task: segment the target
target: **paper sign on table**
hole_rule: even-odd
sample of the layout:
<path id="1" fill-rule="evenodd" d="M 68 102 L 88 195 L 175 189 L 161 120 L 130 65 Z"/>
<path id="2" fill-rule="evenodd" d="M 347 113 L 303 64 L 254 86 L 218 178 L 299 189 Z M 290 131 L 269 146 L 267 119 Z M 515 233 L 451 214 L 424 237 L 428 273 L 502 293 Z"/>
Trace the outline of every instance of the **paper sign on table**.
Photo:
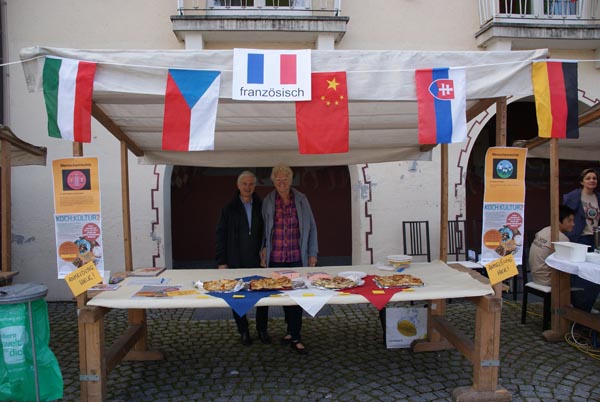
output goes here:
<path id="1" fill-rule="evenodd" d="M 65 280 L 74 296 L 78 296 L 90 288 L 97 284 L 102 283 L 102 278 L 94 263 L 91 261 L 65 276 Z"/>
<path id="2" fill-rule="evenodd" d="M 512 254 L 500 258 L 493 261 L 485 265 L 485 266 L 491 285 L 495 284 L 512 277 L 518 275 L 518 270 L 516 265 Z"/>

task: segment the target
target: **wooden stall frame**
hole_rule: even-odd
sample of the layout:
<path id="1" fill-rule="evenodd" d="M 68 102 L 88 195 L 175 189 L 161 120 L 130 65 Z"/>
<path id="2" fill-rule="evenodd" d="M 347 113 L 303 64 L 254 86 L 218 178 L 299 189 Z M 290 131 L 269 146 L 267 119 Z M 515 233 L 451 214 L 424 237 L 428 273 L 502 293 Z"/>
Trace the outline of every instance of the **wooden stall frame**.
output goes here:
<path id="1" fill-rule="evenodd" d="M 511 394 L 502 387 L 498 387 L 500 327 L 502 301 L 501 296 L 501 283 L 494 287 L 494 295 L 469 298 L 476 306 L 476 327 L 473 342 L 444 319 L 446 300 L 431 300 L 428 309 L 428 340 L 414 344 L 414 352 L 436 351 L 456 347 L 473 365 L 473 386 L 456 388 L 452 394 L 454 401 L 511 401 Z M 159 351 L 148 351 L 147 346 L 147 325 L 145 309 L 128 309 L 129 327 L 108 350 L 104 344 L 104 316 L 110 309 L 87 305 L 87 295 L 81 295 L 77 298 L 78 310 L 81 397 L 82 402 L 105 401 L 107 396 L 106 383 L 109 372 L 123 359 L 142 360 L 157 360 L 163 357 Z M 126 270 L 131 270 L 132 260 L 130 239 L 129 188 L 127 150 L 131 150 L 137 157 L 144 154 L 97 106 L 93 104 L 92 115 L 121 142 L 121 164 L 125 253 Z M 445 143 L 441 148 L 442 157 L 440 254 L 446 262 L 447 252 L 446 247 L 448 206 L 448 149 Z M 499 114 L 497 133 L 497 143 L 506 143 L 506 98 L 481 100 L 466 112 L 469 121 L 495 103 Z M 81 144 L 74 143 L 74 156 L 82 156 L 83 151 Z M 430 150 L 432 146 L 421 146 L 422 151 Z M 469 272 L 472 276 L 480 274 Z"/>

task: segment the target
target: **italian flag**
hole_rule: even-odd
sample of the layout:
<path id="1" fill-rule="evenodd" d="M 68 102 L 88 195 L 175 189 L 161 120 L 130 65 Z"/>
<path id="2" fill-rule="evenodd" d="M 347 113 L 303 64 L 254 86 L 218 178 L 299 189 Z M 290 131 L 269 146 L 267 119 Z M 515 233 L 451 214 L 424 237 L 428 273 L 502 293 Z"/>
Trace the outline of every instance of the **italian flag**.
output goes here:
<path id="1" fill-rule="evenodd" d="M 48 118 L 48 128 L 49 136 L 77 142 L 91 142 L 91 114 L 93 85 L 96 68 L 96 63 L 67 59 L 46 57 L 43 73 L 43 86 L 44 96 Z"/>

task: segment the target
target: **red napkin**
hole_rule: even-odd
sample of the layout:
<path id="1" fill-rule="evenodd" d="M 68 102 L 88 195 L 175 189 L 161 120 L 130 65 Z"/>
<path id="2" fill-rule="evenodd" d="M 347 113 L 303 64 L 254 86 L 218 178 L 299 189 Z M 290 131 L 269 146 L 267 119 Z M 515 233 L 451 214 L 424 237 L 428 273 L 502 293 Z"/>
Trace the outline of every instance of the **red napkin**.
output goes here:
<path id="1" fill-rule="evenodd" d="M 364 285 L 353 288 L 343 290 L 343 292 L 361 295 L 368 299 L 378 310 L 382 310 L 389 301 L 393 295 L 406 289 L 407 288 L 394 288 L 382 289 L 377 286 L 373 280 L 374 275 L 367 275 L 364 279 L 365 283 Z M 384 294 L 374 294 L 372 290 L 376 290 Z"/>

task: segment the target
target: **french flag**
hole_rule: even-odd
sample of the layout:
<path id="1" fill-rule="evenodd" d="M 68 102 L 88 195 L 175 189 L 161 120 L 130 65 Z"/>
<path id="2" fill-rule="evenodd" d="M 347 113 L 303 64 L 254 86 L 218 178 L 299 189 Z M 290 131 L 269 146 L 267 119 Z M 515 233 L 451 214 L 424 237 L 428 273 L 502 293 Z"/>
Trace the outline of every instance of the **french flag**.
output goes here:
<path id="1" fill-rule="evenodd" d="M 247 84 L 265 84 L 265 73 L 274 74 L 279 77 L 278 83 L 281 85 L 297 85 L 297 54 L 280 54 L 276 63 L 270 63 L 265 67 L 265 53 L 249 53 L 247 56 Z"/>
<path id="2" fill-rule="evenodd" d="M 466 123 L 466 73 L 464 68 L 435 68 L 416 70 L 415 75 L 418 106 L 418 143 L 423 144 L 456 143 L 465 141 L 467 132 Z"/>
<path id="3" fill-rule="evenodd" d="M 191 151 L 214 150 L 214 137 L 218 102 L 220 87 L 220 71 L 180 70 L 171 68 L 168 72 L 165 99 L 162 146 L 162 150 Z"/>

